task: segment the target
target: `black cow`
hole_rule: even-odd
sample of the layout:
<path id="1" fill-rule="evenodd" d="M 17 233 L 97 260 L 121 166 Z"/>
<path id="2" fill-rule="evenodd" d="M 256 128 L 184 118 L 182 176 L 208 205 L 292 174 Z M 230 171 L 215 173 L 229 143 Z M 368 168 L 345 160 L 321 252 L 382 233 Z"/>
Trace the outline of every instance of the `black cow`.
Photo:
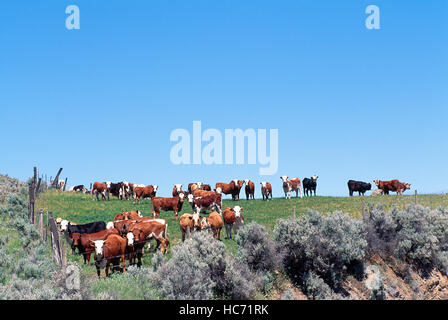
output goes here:
<path id="1" fill-rule="evenodd" d="M 364 182 L 360 181 L 349 180 L 347 184 L 349 189 L 349 192 L 350 196 L 353 196 L 353 192 L 358 192 L 360 197 L 361 193 L 364 197 L 364 193 L 369 190 L 371 190 L 371 184 L 369 183 Z"/>
<path id="2" fill-rule="evenodd" d="M 319 176 L 315 175 L 310 178 L 304 178 L 302 181 L 303 186 L 304 190 L 305 196 L 313 195 L 313 190 L 314 192 L 314 196 L 316 196 L 316 192 L 317 182 L 316 182 L 318 177 Z M 310 194 L 307 193 L 310 192 Z"/>
<path id="3" fill-rule="evenodd" d="M 118 182 L 120 183 L 110 183 L 109 193 L 113 196 L 120 198 L 118 199 L 123 199 L 125 190 L 124 187 L 123 182 Z"/>
<path id="4" fill-rule="evenodd" d="M 85 186 L 83 185 L 77 185 L 79 186 L 74 186 L 73 189 L 74 192 L 85 192 L 86 190 Z"/>
<path id="5" fill-rule="evenodd" d="M 61 231 L 67 231 L 69 235 L 73 234 L 74 233 L 78 233 L 82 234 L 86 233 L 90 234 L 91 233 L 95 233 L 106 229 L 106 223 L 103 221 L 98 221 L 90 223 L 79 225 L 75 225 L 71 224 L 68 220 L 64 220 L 62 221 L 61 222 Z"/>

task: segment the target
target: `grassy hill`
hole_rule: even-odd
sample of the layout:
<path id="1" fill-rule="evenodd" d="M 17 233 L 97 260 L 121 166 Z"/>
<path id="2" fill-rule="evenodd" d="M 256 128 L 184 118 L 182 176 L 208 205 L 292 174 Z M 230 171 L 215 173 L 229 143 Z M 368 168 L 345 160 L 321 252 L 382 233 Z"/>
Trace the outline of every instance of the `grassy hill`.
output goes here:
<path id="1" fill-rule="evenodd" d="M 223 207 L 239 205 L 244 208 L 243 213 L 246 223 L 255 221 L 265 226 L 268 231 L 272 231 L 278 219 L 291 217 L 293 208 L 296 207 L 296 215 L 301 215 L 312 209 L 326 214 L 337 211 L 341 211 L 360 218 L 364 201 L 366 207 L 370 204 L 377 205 L 382 204 L 387 209 L 394 207 L 402 208 L 407 204 L 414 202 L 416 198 L 412 195 L 402 196 L 389 195 L 376 197 L 326 197 L 292 198 L 287 200 L 283 198 L 275 198 L 267 202 L 259 199 L 255 200 L 241 200 L 236 202 L 229 200 L 223 200 Z M 132 210 L 138 210 L 145 216 L 150 216 L 152 209 L 150 200 L 143 200 L 141 205 L 134 204 L 130 201 L 121 201 L 115 198 L 108 201 L 92 201 L 90 195 L 79 194 L 66 192 L 49 191 L 41 195 L 36 204 L 36 210 L 52 211 L 55 217 L 61 217 L 80 224 L 101 220 L 106 222 L 111 221 L 117 213 Z M 168 221 L 168 232 L 172 246 L 180 242 L 181 234 L 173 212 L 162 212 L 160 217 Z M 418 195 L 419 204 L 431 208 L 448 207 L 448 195 Z M 234 241 L 224 239 L 226 231 L 222 230 L 221 237 L 228 250 L 236 252 L 236 245 Z M 192 212 L 190 204 L 185 202 L 180 215 L 187 212 Z M 72 256 L 70 251 L 67 258 L 82 263 L 81 256 Z M 146 255 L 144 259 L 144 265 L 150 265 L 150 255 Z M 87 273 L 94 273 L 94 266 L 86 268 Z"/>

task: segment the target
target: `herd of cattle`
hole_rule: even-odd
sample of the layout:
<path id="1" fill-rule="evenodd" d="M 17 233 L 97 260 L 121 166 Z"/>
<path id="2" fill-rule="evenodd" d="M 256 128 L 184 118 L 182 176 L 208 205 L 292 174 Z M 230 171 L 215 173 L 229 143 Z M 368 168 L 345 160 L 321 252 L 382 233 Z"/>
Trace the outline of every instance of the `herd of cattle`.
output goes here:
<path id="1" fill-rule="evenodd" d="M 152 205 L 152 216 L 145 217 L 138 211 L 127 211 L 116 214 L 113 221 L 108 222 L 98 221 L 82 225 L 60 218 L 55 219 L 61 231 L 65 233 L 71 244 L 74 253 L 76 248 L 84 257 L 84 263 L 90 264 L 90 257 L 93 252 L 98 276 L 100 276 L 100 270 L 104 268 L 107 277 L 112 264 L 114 270 L 125 271 L 127 259 L 131 265 L 136 264 L 141 267 L 145 243 L 150 249 L 150 241 L 154 239 L 157 243 L 155 250 L 159 248 L 165 254 L 169 245 L 166 220 L 160 218 L 160 211 L 173 211 L 178 221 L 183 241 L 193 232 L 208 230 L 216 239 L 220 240 L 221 229 L 225 226 L 226 232 L 226 239 L 232 239 L 232 230 L 234 234 L 244 222 L 242 206 L 227 207 L 222 211 L 222 194 L 231 195 L 233 201 L 239 200 L 240 191 L 245 184 L 246 200 L 254 199 L 255 185 L 250 179 L 242 180 L 235 179 L 227 183 L 217 182 L 213 191 L 210 185 L 200 182 L 188 184 L 188 189 L 184 191 L 181 184 L 174 185 L 172 192 L 172 197 L 155 197 L 158 190 L 158 185 L 138 185 L 127 182 L 114 183 L 108 182 L 95 182 L 90 192 L 83 185 L 72 187 L 68 191 L 90 193 L 93 200 L 101 195 L 103 200 L 109 200 L 111 195 L 121 199 L 133 199 L 134 203 L 140 203 L 143 199 L 150 198 Z M 301 180 L 297 178 L 291 179 L 287 176 L 281 176 L 282 186 L 286 199 L 291 199 L 291 193 L 295 192 L 297 197 L 303 197 L 302 185 L 306 196 L 315 196 L 318 176 L 314 176 Z M 379 189 L 373 191 L 371 195 L 388 194 L 392 191 L 401 194 L 410 187 L 410 183 L 403 183 L 398 180 L 383 181 L 373 180 Z M 356 191 L 362 196 L 367 191 L 372 189 L 372 185 L 366 182 L 349 180 L 347 184 L 350 196 Z M 260 185 L 263 200 L 272 199 L 272 185 L 264 180 Z M 178 214 L 182 209 L 185 198 L 191 206 L 193 213 L 185 213 L 178 219 Z M 207 216 L 202 218 L 201 214 L 211 211 Z"/>

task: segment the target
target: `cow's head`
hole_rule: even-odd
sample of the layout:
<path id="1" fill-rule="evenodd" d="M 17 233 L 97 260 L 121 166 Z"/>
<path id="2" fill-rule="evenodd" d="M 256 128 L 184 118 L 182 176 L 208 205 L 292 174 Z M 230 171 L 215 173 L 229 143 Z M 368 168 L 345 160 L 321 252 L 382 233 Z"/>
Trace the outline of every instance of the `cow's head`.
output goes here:
<path id="1" fill-rule="evenodd" d="M 106 188 L 109 189 L 110 189 L 112 184 L 109 180 L 108 182 L 105 182 Z"/>
<path id="2" fill-rule="evenodd" d="M 72 247 L 75 247 L 79 245 L 80 244 L 81 234 L 79 233 L 73 233 L 72 236 Z"/>
<path id="3" fill-rule="evenodd" d="M 282 183 L 287 183 L 288 179 L 288 176 L 284 175 L 285 176 L 281 176 L 280 179 L 284 182 Z"/>
<path id="4" fill-rule="evenodd" d="M 248 185 L 250 181 L 249 179 L 245 179 L 244 182 L 247 186 Z"/>
<path id="5" fill-rule="evenodd" d="M 128 232 L 126 235 L 127 245 L 129 246 L 133 246 L 134 244 L 134 234 L 132 232 Z"/>
<path id="6" fill-rule="evenodd" d="M 318 179 L 318 176 L 317 175 L 313 175 L 311 178 L 314 182 Z"/>
<path id="7" fill-rule="evenodd" d="M 238 180 L 237 183 L 238 188 L 241 189 L 244 184 L 244 181 L 242 180 Z"/>
<path id="8" fill-rule="evenodd" d="M 194 214 L 193 212 L 193 218 L 192 216 L 193 224 L 193 230 L 200 230 L 202 227 L 201 221 L 201 217 L 199 212 L 195 212 Z"/>
<path id="9" fill-rule="evenodd" d="M 60 230 L 62 231 L 66 231 L 68 229 L 69 221 L 65 220 L 62 220 L 60 223 Z"/>
<path id="10" fill-rule="evenodd" d="M 403 190 L 410 189 L 411 184 L 409 183 L 404 183 L 405 189 Z"/>
<path id="11" fill-rule="evenodd" d="M 234 207 L 233 210 L 235 212 L 235 216 L 236 218 L 240 218 L 241 214 L 241 213 L 243 210 L 243 208 L 237 205 L 237 206 Z"/>
<path id="12" fill-rule="evenodd" d="M 221 194 L 222 192 L 222 188 L 220 187 L 216 188 L 215 191 L 216 193 Z"/>
<path id="13" fill-rule="evenodd" d="M 241 224 L 244 224 L 244 219 L 242 215 L 243 208 L 239 206 L 235 206 L 233 209 L 233 211 L 235 214 L 236 226 L 237 230 Z"/>
<path id="14" fill-rule="evenodd" d="M 182 184 L 175 184 L 175 188 L 178 193 L 180 193 L 182 190 Z"/>
<path id="15" fill-rule="evenodd" d="M 184 200 L 185 194 L 181 192 L 181 194 L 180 192 L 178 196 L 179 198 L 179 202 L 183 202 Z"/>
<path id="16" fill-rule="evenodd" d="M 370 183 L 368 183 L 367 186 L 367 190 L 371 190 L 372 187 Z"/>
<path id="17" fill-rule="evenodd" d="M 111 221 L 107 223 L 106 228 L 107 229 L 113 229 L 114 227 L 114 222 Z"/>
<path id="18" fill-rule="evenodd" d="M 90 246 L 94 248 L 96 256 L 100 258 L 103 256 L 104 252 L 104 244 L 107 242 L 104 240 L 96 240 L 94 241 L 90 241 Z"/>
<path id="19" fill-rule="evenodd" d="M 192 204 L 194 199 L 194 198 L 193 194 L 188 194 L 187 199 L 190 204 Z"/>
<path id="20" fill-rule="evenodd" d="M 264 181 L 262 182 L 260 182 L 260 183 L 262 187 L 262 188 L 266 188 L 266 183 L 268 182 Z"/>
<path id="21" fill-rule="evenodd" d="M 376 185 L 378 187 L 380 183 L 380 181 L 378 180 L 373 180 L 373 181 Z"/>
<path id="22" fill-rule="evenodd" d="M 158 185 L 154 185 L 153 188 L 154 195 L 155 195 L 158 189 Z"/>
<path id="23" fill-rule="evenodd" d="M 203 229 L 206 229 L 211 227 L 211 226 L 206 217 L 203 217 L 201 221 L 200 222 Z"/>

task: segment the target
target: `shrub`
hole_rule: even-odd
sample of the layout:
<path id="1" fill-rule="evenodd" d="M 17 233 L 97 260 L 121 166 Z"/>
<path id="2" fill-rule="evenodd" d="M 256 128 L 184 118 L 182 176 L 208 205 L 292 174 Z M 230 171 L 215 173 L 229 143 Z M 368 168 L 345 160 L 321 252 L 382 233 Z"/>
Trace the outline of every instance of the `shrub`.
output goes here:
<path id="1" fill-rule="evenodd" d="M 373 300 L 384 300 L 386 297 L 385 292 L 384 281 L 379 268 L 375 265 L 367 267 L 367 273 L 372 273 L 372 277 L 367 286 L 369 288 L 370 292 L 370 298 Z"/>
<path id="2" fill-rule="evenodd" d="M 285 269 L 293 281 L 303 284 L 307 275 L 311 271 L 321 278 L 333 288 L 339 287 L 340 281 L 347 272 L 353 271 L 353 267 L 361 265 L 367 248 L 367 243 L 362 222 L 345 214 L 338 212 L 324 216 L 317 212 L 311 210 L 308 215 L 302 216 L 296 219 L 280 219 L 274 229 L 274 240 L 281 245 L 285 253 L 283 261 Z"/>
<path id="3" fill-rule="evenodd" d="M 237 253 L 238 260 L 249 265 L 250 269 L 254 271 L 267 271 L 271 272 L 281 266 L 282 257 L 278 250 L 278 249 L 274 242 L 267 233 L 265 227 L 255 222 L 251 222 L 251 223 L 241 228 L 235 238 L 236 243 L 239 245 Z"/>
<path id="4" fill-rule="evenodd" d="M 154 274 L 154 281 L 163 298 L 168 299 L 186 299 L 201 300 L 217 298 L 248 299 L 254 295 L 255 289 L 251 282 L 252 277 L 248 269 L 245 265 L 239 263 L 231 256 L 226 252 L 225 245 L 221 242 L 215 240 L 212 236 L 207 233 L 202 232 L 200 233 L 194 233 L 191 238 L 187 240 L 173 249 L 172 258 L 163 262 Z"/>
<path id="5" fill-rule="evenodd" d="M 342 297 L 336 294 L 324 280 L 313 272 L 310 271 L 305 274 L 304 279 L 304 292 L 309 299 L 316 300 L 330 300 L 342 299 Z"/>

